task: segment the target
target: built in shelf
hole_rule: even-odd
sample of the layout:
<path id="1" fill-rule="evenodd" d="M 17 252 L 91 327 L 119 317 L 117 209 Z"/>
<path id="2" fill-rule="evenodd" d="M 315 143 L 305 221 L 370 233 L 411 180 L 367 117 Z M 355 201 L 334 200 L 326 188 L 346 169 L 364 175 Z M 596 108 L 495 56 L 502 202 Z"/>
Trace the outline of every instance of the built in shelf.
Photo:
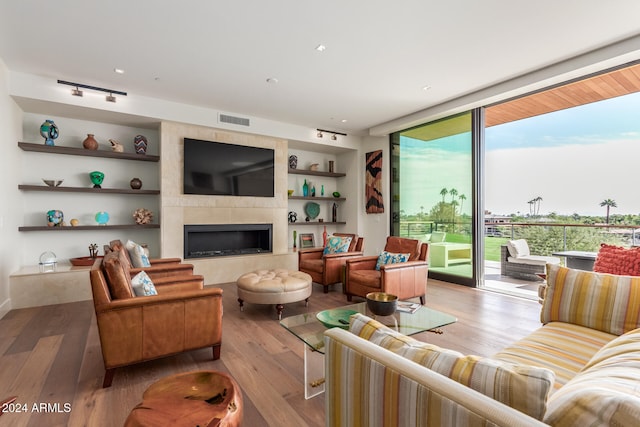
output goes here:
<path id="1" fill-rule="evenodd" d="M 346 173 L 329 172 L 323 171 L 317 171 L 297 169 L 293 169 L 289 168 L 288 171 L 289 175 L 290 174 L 309 175 L 311 176 L 338 177 L 345 177 Z"/>
<path id="2" fill-rule="evenodd" d="M 317 200 L 324 201 L 344 201 L 347 199 L 343 197 L 327 197 L 323 196 L 317 197 L 306 196 L 308 197 L 300 196 L 289 196 L 289 200 L 308 200 L 313 201 Z"/>
<path id="3" fill-rule="evenodd" d="M 122 153 L 113 151 L 101 150 L 90 150 L 82 148 L 59 146 L 50 146 L 43 144 L 38 144 L 23 142 L 18 142 L 19 147 L 24 151 L 48 153 L 51 154 L 60 154 L 81 156 L 94 157 L 110 158 L 141 161 L 158 162 L 160 158 L 159 156 L 153 155 L 130 153 Z"/>
<path id="4" fill-rule="evenodd" d="M 302 221 L 300 222 L 296 222 L 294 223 L 290 222 L 287 224 L 292 225 L 344 225 L 347 223 L 345 222 L 331 222 L 323 221 L 325 222 L 313 221 L 305 222 L 307 221 Z"/>
<path id="5" fill-rule="evenodd" d="M 20 190 L 27 191 L 63 192 L 91 193 L 100 194 L 110 193 L 113 194 L 123 194 L 146 195 L 156 195 L 160 194 L 160 190 L 143 190 L 107 188 L 77 187 L 68 187 L 62 186 L 54 187 L 38 185 L 21 185 L 23 184 L 17 186 Z"/>
<path id="6" fill-rule="evenodd" d="M 20 231 L 71 231 L 94 230 L 103 230 L 108 229 L 112 230 L 117 229 L 156 229 L 161 226 L 158 224 L 147 224 L 143 225 L 133 224 L 124 224 L 120 225 L 94 225 L 64 226 L 61 227 L 57 226 L 22 226 L 17 229 Z"/>

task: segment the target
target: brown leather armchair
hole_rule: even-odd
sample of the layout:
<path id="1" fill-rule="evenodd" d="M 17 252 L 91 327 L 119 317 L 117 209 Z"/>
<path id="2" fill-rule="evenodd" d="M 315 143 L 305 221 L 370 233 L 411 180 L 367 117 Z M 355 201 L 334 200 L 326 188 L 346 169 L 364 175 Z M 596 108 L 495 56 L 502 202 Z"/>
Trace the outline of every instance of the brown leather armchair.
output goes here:
<path id="1" fill-rule="evenodd" d="M 159 295 L 135 297 L 131 287 L 131 273 L 120 252 L 110 252 L 96 262 L 89 273 L 105 371 L 103 387 L 110 387 L 116 368 L 201 348 L 212 346 L 213 360 L 220 358 L 222 326 L 222 290 L 218 288 L 204 288 L 203 276 L 185 274 L 177 276 L 152 279 Z"/>
<path id="2" fill-rule="evenodd" d="M 374 270 L 379 256 L 370 256 L 350 259 L 346 261 L 345 287 L 348 301 L 352 300 L 353 295 L 364 297 L 371 292 L 384 292 L 395 295 L 402 300 L 416 297 L 420 297 L 420 302 L 424 305 L 425 299 L 428 269 L 428 244 L 419 242 L 419 240 L 388 236 L 384 251 L 395 253 L 410 253 L 408 262 L 382 265 L 380 270 Z"/>
<path id="3" fill-rule="evenodd" d="M 324 288 L 324 293 L 328 293 L 329 286 L 333 284 L 342 282 L 343 270 L 347 259 L 363 256 L 363 246 L 364 238 L 354 234 L 340 233 L 334 233 L 333 236 L 352 237 L 351 243 L 347 252 L 334 254 L 323 254 L 324 248 L 318 248 L 302 249 L 298 251 L 298 269 L 301 271 L 311 275 L 313 282 L 322 284 Z"/>
<path id="4" fill-rule="evenodd" d="M 191 264 L 184 264 L 180 258 L 150 258 L 149 261 L 151 265 L 150 267 L 138 268 L 134 267 L 129 252 L 121 240 L 114 240 L 104 247 L 105 254 L 112 251 L 121 252 L 128 264 L 131 274 L 135 275 L 136 274 L 143 270 L 153 279 L 160 277 L 164 277 L 188 274 L 192 275 L 194 266 Z"/>

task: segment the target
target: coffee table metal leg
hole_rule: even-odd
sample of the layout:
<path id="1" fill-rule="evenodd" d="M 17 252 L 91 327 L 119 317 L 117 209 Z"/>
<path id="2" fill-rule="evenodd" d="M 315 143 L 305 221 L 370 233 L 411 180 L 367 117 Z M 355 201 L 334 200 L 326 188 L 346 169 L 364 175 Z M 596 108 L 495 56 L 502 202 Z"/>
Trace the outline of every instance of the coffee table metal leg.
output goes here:
<path id="1" fill-rule="evenodd" d="M 323 393 L 325 390 L 324 354 L 314 350 L 304 343 L 304 373 L 305 395 L 305 399 L 309 399 Z"/>

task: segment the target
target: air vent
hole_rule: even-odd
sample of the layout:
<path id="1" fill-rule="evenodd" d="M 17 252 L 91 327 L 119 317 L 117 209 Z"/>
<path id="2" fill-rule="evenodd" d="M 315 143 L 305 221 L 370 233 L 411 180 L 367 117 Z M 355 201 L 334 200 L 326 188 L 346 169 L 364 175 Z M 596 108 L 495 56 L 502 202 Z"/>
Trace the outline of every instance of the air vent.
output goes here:
<path id="1" fill-rule="evenodd" d="M 219 114 L 219 122 L 232 124 L 244 126 L 250 126 L 250 119 L 246 118 L 237 117 L 223 114 Z"/>

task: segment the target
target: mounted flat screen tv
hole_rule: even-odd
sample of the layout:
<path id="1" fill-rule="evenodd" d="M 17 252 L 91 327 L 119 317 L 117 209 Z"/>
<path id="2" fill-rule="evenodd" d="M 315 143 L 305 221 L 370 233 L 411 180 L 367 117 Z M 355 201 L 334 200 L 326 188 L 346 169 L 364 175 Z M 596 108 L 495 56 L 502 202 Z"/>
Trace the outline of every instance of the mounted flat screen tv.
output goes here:
<path id="1" fill-rule="evenodd" d="M 274 149 L 245 146 L 184 138 L 184 175 L 183 190 L 184 194 L 232 196 L 274 197 Z"/>

